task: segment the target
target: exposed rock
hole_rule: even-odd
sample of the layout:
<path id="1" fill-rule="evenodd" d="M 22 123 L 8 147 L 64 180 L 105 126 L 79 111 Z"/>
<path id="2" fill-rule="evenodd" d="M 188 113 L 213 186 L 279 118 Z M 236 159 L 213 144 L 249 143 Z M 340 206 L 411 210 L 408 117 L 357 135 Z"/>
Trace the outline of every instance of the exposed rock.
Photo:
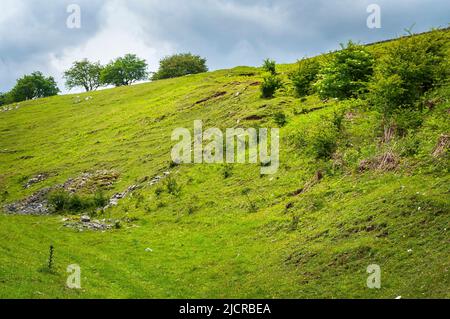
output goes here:
<path id="1" fill-rule="evenodd" d="M 63 226 L 77 230 L 81 232 L 85 230 L 99 231 L 103 231 L 110 230 L 118 227 L 117 226 L 118 221 L 116 220 L 108 219 L 110 220 L 103 219 L 102 221 L 96 220 L 92 221 L 68 221 L 63 224 Z"/>
<path id="2" fill-rule="evenodd" d="M 50 192 L 54 190 L 61 189 L 73 194 L 81 190 L 94 190 L 100 188 L 104 189 L 113 185 L 119 175 L 116 171 L 101 170 L 93 173 L 84 173 L 78 177 L 69 179 L 63 184 L 57 185 L 50 188 L 43 189 L 24 199 L 14 203 L 4 206 L 5 211 L 11 214 L 34 215 L 47 215 L 52 213 L 54 211 L 48 202 L 47 197 Z M 144 187 L 144 183 L 129 186 L 125 191 L 115 194 L 111 197 L 107 206 L 99 209 L 100 210 L 105 210 L 119 204 L 119 200 L 123 199 L 131 193 L 138 189 Z M 148 183 L 149 186 L 155 185 L 172 173 L 169 171 L 164 171 L 162 176 L 158 175 L 152 178 Z M 31 179 L 34 184 L 37 180 L 41 180 L 43 176 Z M 143 180 L 147 182 L 148 178 Z M 83 218 L 88 216 L 81 216 Z M 86 217 L 86 222 L 88 222 Z"/>
<path id="3" fill-rule="evenodd" d="M 107 189 L 111 187 L 115 183 L 119 176 L 118 172 L 111 170 L 100 170 L 93 172 L 86 172 L 78 177 L 73 179 L 69 179 L 63 184 L 63 188 L 67 191 L 74 193 L 82 189 L 87 190 L 94 190 L 100 188 Z"/>
<path id="4" fill-rule="evenodd" d="M 48 194 L 51 190 L 51 188 L 45 188 L 35 193 L 29 197 L 15 203 L 9 204 L 4 207 L 6 212 L 14 214 L 29 215 L 47 215 L 51 213 L 50 206 L 49 208 L 47 197 Z"/>
<path id="5" fill-rule="evenodd" d="M 90 222 L 91 220 L 91 218 L 89 216 L 85 215 L 84 215 L 80 217 L 80 221 L 86 223 L 86 222 Z"/>
<path id="6" fill-rule="evenodd" d="M 113 171 L 102 170 L 92 173 L 84 173 L 80 176 L 73 179 L 69 179 L 63 184 L 56 185 L 52 187 L 43 189 L 22 200 L 4 206 L 5 211 L 10 214 L 33 215 L 47 215 L 52 213 L 53 211 L 48 202 L 47 197 L 51 191 L 61 189 L 71 193 L 75 193 L 80 190 L 85 189 L 92 190 L 100 188 L 107 188 L 113 185 L 119 175 Z M 34 184 L 38 180 L 40 180 L 44 177 L 35 178 L 32 179 Z"/>
<path id="7" fill-rule="evenodd" d="M 28 181 L 23 187 L 27 189 L 34 185 L 35 184 L 39 183 L 45 180 L 49 177 L 49 174 L 45 173 L 42 173 L 35 176 L 28 180 Z"/>

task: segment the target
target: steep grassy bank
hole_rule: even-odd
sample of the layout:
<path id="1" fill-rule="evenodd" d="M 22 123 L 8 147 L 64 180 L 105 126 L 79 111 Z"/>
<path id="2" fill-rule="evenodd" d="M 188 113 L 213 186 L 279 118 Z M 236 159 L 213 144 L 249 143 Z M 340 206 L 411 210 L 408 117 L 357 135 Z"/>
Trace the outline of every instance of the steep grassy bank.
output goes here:
<path id="1" fill-rule="evenodd" d="M 231 69 L 79 95 L 68 95 L 20 103 L 17 109 L 0 113 L 0 199 L 2 206 L 22 199 L 44 188 L 63 183 L 84 173 L 105 170 L 118 172 L 118 181 L 103 190 L 109 197 L 135 184 L 143 185 L 113 207 L 91 218 L 120 220 L 120 228 L 107 231 L 78 231 L 65 227 L 61 215 L 37 216 L 0 215 L 0 298 L 76 298 L 131 297 L 140 298 L 293 297 L 331 298 L 346 297 L 393 298 L 449 297 L 449 166 L 448 150 L 433 155 L 441 138 L 450 132 L 449 109 L 450 86 L 442 86 L 426 96 L 434 105 L 421 113 L 421 125 L 407 136 L 395 138 L 388 146 L 380 142 L 379 115 L 362 100 L 340 101 L 322 101 L 315 95 L 300 100 L 287 88 L 271 99 L 261 99 L 258 84 L 261 80 L 261 69 L 246 67 Z M 193 128 L 193 120 L 202 119 L 205 127 L 276 127 L 275 113 L 282 111 L 289 121 L 281 130 L 280 168 L 275 175 L 261 176 L 259 165 L 170 165 L 171 133 L 177 127 Z M 316 160 L 309 143 L 321 135 L 323 123 L 335 120 L 342 113 L 342 127 L 332 159 Z M 82 272 L 82 290 L 72 290 L 65 287 L 68 264 L 80 264 Z M 367 267 L 376 263 L 382 268 L 382 288 L 374 291 L 366 287 Z M 43 271 L 51 244 L 55 247 L 55 272 Z M 167 171 L 172 176 L 152 186 L 148 181 Z M 390 42 L 370 47 L 378 57 Z M 179 193 L 171 193 L 167 187 L 169 178 L 179 186 Z M 285 81 L 293 65 L 284 65 L 279 68 Z M 24 187 L 30 179 L 40 174 L 47 176 L 43 180 Z M 388 166 L 381 159 L 389 152 L 394 155 Z"/>

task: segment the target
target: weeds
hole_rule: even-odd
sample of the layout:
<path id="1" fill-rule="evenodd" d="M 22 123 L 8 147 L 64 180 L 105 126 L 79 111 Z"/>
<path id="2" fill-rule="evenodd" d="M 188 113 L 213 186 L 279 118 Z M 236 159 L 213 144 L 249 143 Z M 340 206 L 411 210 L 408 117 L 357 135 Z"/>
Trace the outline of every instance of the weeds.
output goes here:
<path id="1" fill-rule="evenodd" d="M 60 191 L 55 191 L 49 194 L 48 199 L 50 205 L 54 208 L 55 212 L 59 213 L 66 212 L 78 212 L 86 210 L 91 210 L 102 207 L 106 206 L 109 200 L 101 191 L 97 192 L 93 195 L 87 195 L 81 196 L 77 194 L 72 194 L 68 192 L 63 190 L 58 190 Z"/>

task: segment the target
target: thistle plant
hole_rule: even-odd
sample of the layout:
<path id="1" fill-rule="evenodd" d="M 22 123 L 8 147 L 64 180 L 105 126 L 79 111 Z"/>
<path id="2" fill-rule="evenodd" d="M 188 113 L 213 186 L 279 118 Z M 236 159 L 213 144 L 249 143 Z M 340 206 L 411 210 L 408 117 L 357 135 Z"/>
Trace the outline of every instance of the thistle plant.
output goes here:
<path id="1" fill-rule="evenodd" d="M 47 265 L 49 271 L 52 271 L 53 265 L 54 249 L 53 245 L 50 245 L 49 252 L 48 264 Z"/>

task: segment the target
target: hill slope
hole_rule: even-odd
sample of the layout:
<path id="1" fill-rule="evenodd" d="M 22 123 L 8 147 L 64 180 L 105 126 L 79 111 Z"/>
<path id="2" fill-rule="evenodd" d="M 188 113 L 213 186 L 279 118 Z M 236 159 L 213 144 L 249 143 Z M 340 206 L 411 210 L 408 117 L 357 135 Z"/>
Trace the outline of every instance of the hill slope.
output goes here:
<path id="1" fill-rule="evenodd" d="M 387 146 L 379 142 L 379 117 L 362 101 L 322 101 L 313 95 L 301 101 L 287 88 L 270 100 L 261 99 L 258 84 L 261 80 L 261 69 L 239 67 L 232 69 L 83 94 L 60 96 L 15 104 L 0 114 L 0 199 L 2 206 L 20 201 L 46 188 L 66 183 L 85 195 L 101 187 L 108 197 L 130 189 L 116 205 L 98 213 L 92 219 L 115 221 L 116 228 L 107 230 L 78 229 L 79 215 L 93 212 L 81 211 L 73 216 L 12 214 L 6 209 L 0 217 L 0 298 L 94 298 L 115 297 L 156 298 L 323 297 L 394 298 L 400 295 L 404 297 L 449 297 L 449 191 L 448 154 L 433 156 L 439 141 L 449 132 L 450 87 L 444 86 L 429 95 L 435 106 L 423 112 L 423 123 L 414 133 Z M 220 165 L 171 165 L 172 131 L 178 127 L 193 128 L 194 120 L 202 119 L 205 127 L 277 127 L 273 114 L 283 111 L 289 122 L 281 129 L 280 168 L 275 175 L 260 176 L 260 166 L 252 164 Z M 320 135 L 321 124 L 335 116 L 343 113 L 343 130 L 338 149 L 331 160 L 317 160 L 300 141 L 308 134 Z M 79 264 L 82 272 L 82 290 L 66 289 L 66 266 Z M 382 289 L 368 289 L 366 268 L 372 264 L 380 265 L 382 272 Z M 53 272 L 44 271 L 50 244 L 55 247 Z M 378 160 L 388 152 L 395 153 L 388 166 Z M 369 47 L 381 56 L 386 43 Z M 284 77 L 295 65 L 284 65 L 279 68 Z"/>

